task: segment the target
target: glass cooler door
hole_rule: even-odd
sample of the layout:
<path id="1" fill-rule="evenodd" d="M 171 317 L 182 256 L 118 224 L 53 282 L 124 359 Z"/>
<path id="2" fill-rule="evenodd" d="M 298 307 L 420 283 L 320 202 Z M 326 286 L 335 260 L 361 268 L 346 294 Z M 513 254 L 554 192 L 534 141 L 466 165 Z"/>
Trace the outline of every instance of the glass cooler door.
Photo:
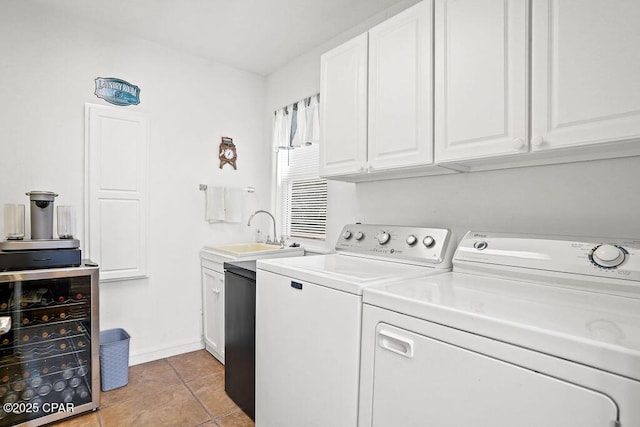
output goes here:
<path id="1" fill-rule="evenodd" d="M 11 328 L 0 336 L 0 426 L 20 424 L 31 420 L 48 417 L 41 422 L 48 422 L 78 413 L 81 406 L 92 402 L 92 303 L 92 272 L 74 276 L 47 278 L 42 269 L 34 272 L 22 272 L 13 274 L 10 281 L 0 280 L 0 321 L 6 322 L 10 319 Z"/>

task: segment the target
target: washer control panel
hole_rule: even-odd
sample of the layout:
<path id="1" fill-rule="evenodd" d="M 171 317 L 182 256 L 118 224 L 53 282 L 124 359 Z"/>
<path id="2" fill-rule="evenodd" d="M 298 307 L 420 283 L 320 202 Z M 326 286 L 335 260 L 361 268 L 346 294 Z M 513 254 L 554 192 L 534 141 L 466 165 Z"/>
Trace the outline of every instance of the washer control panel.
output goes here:
<path id="1" fill-rule="evenodd" d="M 336 250 L 340 252 L 346 252 L 356 255 L 381 257 L 402 262 L 431 264 L 443 268 L 451 268 L 451 258 L 456 245 L 448 229 L 402 226 L 392 226 L 361 224 L 349 224 L 344 227 L 336 245 Z"/>
<path id="2" fill-rule="evenodd" d="M 507 233 L 479 232 L 469 231 L 460 243 L 454 257 L 454 265 L 458 262 L 472 262 L 498 266 L 519 267 L 531 269 L 640 281 L 640 239 L 626 239 L 562 236 L 520 235 Z"/>

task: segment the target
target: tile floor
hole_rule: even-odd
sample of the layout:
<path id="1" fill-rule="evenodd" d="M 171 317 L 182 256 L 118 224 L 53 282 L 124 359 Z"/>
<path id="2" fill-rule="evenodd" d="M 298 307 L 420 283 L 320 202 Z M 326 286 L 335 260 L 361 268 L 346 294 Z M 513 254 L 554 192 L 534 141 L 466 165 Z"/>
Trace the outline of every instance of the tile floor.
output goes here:
<path id="1" fill-rule="evenodd" d="M 254 426 L 253 421 L 224 393 L 224 366 L 205 350 L 188 353 L 130 367 L 127 386 L 101 394 L 101 405 L 98 411 L 75 417 L 52 425 L 58 427 L 74 427 L 177 426 L 181 427 L 200 426 L 242 427 Z"/>

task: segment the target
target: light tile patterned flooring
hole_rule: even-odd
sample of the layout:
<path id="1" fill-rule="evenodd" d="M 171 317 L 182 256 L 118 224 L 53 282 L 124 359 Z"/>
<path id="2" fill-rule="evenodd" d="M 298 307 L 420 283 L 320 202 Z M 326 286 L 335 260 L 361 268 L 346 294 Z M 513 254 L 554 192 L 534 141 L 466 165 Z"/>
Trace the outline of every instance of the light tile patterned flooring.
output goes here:
<path id="1" fill-rule="evenodd" d="M 204 349 L 189 353 L 130 367 L 127 386 L 107 392 L 102 392 L 100 410 L 78 416 L 52 425 L 58 427 L 81 427 L 174 426 L 184 427 L 197 426 L 253 427 L 254 423 L 224 392 L 224 366 Z"/>

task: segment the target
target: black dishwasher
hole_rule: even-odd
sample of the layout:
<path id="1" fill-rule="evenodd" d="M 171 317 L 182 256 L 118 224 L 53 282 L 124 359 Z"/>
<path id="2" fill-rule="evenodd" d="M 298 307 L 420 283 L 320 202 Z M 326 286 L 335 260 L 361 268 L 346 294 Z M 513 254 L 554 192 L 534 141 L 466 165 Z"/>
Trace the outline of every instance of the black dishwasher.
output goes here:
<path id="1" fill-rule="evenodd" d="M 225 392 L 253 421 L 255 410 L 255 319 L 256 297 L 256 260 L 251 261 L 240 261 L 224 263 L 225 275 Z"/>

